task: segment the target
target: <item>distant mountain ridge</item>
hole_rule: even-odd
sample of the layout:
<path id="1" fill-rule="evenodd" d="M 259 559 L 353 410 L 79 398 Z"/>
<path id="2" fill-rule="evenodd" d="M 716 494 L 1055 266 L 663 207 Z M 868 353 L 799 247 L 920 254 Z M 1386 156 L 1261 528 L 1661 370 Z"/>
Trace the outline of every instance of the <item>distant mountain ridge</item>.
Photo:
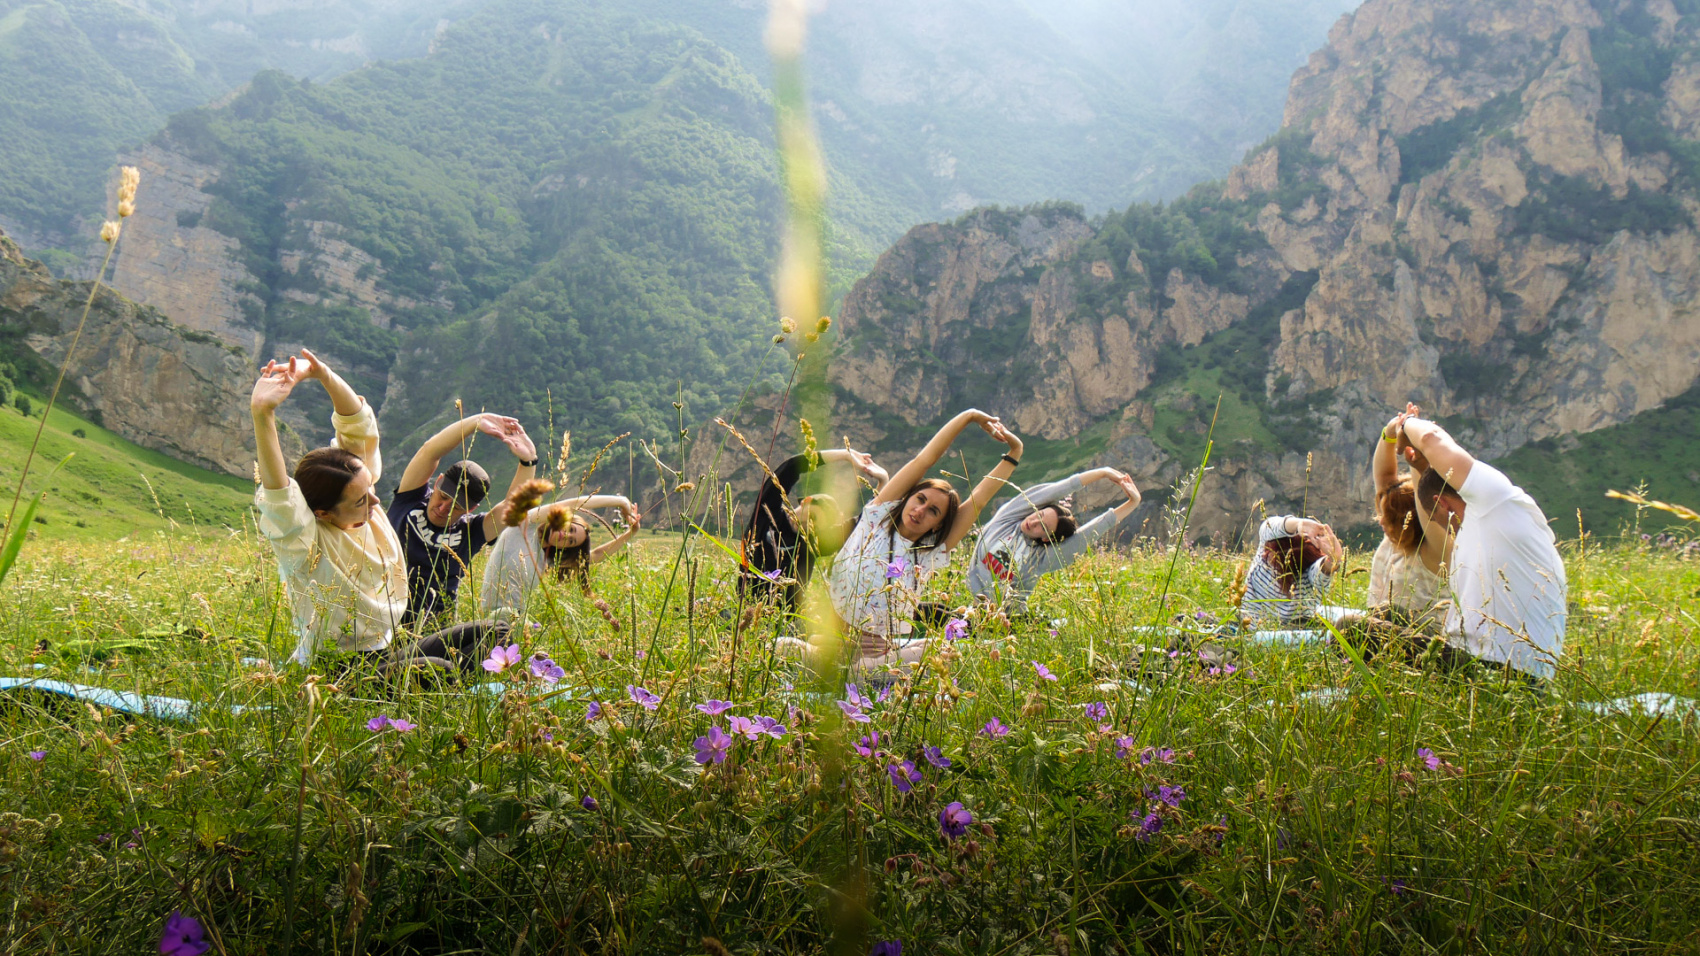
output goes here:
<path id="1" fill-rule="evenodd" d="M 1148 487 L 1164 488 L 1199 460 L 1218 394 L 1217 446 L 1195 530 L 1235 535 L 1254 506 L 1307 509 L 1348 526 L 1369 521 L 1368 458 L 1376 429 L 1409 398 L 1446 419 L 1469 448 L 1515 467 L 1517 448 L 1637 421 L 1694 388 L 1700 369 L 1700 250 L 1693 217 L 1700 204 L 1700 5 L 1665 0 L 1496 2 L 1372 0 L 1342 22 L 1291 83 L 1284 129 L 1227 178 L 1166 207 L 1140 205 L 1099 220 L 1066 205 L 972 213 L 952 223 L 917 227 L 852 292 L 840 316 L 839 428 L 896 458 L 913 448 L 944 413 L 976 403 L 1008 418 L 1057 469 L 1105 461 L 1134 469 Z M 1681 467 L 1644 457 L 1645 468 L 1681 474 Z M 1571 478 L 1606 474 L 1604 463 Z M 1622 448 L 1625 463 L 1645 449 Z"/>

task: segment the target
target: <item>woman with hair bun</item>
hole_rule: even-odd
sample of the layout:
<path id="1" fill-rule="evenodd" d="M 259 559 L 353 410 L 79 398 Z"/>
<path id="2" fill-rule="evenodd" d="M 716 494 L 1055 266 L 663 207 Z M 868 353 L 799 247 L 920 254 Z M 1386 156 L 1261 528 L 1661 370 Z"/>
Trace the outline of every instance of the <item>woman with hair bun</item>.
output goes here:
<path id="1" fill-rule="evenodd" d="M 485 614 L 519 615 L 525 613 L 531 594 L 546 576 L 575 583 L 586 593 L 590 593 L 589 568 L 621 550 L 639 530 L 641 515 L 626 497 L 615 495 L 585 495 L 537 507 L 543 496 L 555 488 L 547 480 L 534 480 L 521 485 L 503 504 L 506 528 L 498 538 L 485 564 L 481 600 Z M 626 519 L 626 528 L 608 542 L 592 548 L 589 525 L 582 511 L 616 507 Z"/>

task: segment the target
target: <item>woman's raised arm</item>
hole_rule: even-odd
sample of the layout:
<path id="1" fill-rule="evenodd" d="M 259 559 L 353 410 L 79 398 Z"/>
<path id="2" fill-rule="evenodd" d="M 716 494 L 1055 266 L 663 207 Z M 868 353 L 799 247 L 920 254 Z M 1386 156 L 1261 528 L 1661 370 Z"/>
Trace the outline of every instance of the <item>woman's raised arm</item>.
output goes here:
<path id="1" fill-rule="evenodd" d="M 940 461 L 963 430 L 971 424 L 978 424 L 990 434 L 997 435 L 993 428 L 998 422 L 997 418 L 977 409 L 969 409 L 960 413 L 944 425 L 918 454 L 901 468 L 880 490 L 873 500 L 877 504 L 886 504 L 898 501 L 914 487 Z"/>
<path id="2" fill-rule="evenodd" d="M 993 436 L 1007 445 L 1010 451 L 976 486 L 969 498 L 958 511 L 954 523 L 944 539 L 944 544 L 947 550 L 954 547 L 974 525 L 980 513 L 990 501 L 1006 484 L 1015 467 L 1010 460 L 1019 461 L 1024 445 L 1019 437 L 994 420 L 989 429 Z"/>
<path id="3" fill-rule="evenodd" d="M 277 431 L 276 410 L 288 397 L 294 388 L 307 374 L 308 365 L 292 357 L 283 366 L 272 360 L 262 369 L 251 396 L 251 409 L 256 435 L 257 464 L 262 486 L 274 491 L 288 487 L 289 476 Z"/>

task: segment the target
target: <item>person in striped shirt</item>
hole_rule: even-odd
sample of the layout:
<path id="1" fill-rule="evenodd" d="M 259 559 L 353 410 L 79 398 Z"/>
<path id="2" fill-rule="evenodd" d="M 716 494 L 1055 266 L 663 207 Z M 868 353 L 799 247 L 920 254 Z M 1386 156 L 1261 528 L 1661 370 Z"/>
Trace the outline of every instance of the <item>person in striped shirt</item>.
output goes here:
<path id="1" fill-rule="evenodd" d="M 1314 615 L 1343 560 L 1343 549 L 1331 526 L 1311 519 L 1282 515 L 1267 518 L 1260 527 L 1258 551 L 1247 573 L 1240 609 L 1241 617 L 1254 626 L 1302 624 Z"/>

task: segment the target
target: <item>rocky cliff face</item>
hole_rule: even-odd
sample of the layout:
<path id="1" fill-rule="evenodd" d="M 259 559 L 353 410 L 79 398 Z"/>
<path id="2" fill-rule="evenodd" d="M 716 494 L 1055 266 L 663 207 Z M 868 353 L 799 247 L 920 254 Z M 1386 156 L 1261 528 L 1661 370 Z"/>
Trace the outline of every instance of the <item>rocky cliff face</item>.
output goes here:
<path id="1" fill-rule="evenodd" d="M 155 309 L 139 305 L 103 287 L 97 296 L 74 353 L 63 398 L 123 438 L 194 464 L 234 475 L 250 475 L 254 458 L 252 426 L 234 410 L 242 408 L 253 382 L 249 355 L 203 332 L 177 325 Z M 55 369 L 64 361 L 89 292 L 89 283 L 57 280 L 39 263 L 26 259 L 12 241 L 0 233 L 0 337 L 27 349 Z"/>
<path id="2" fill-rule="evenodd" d="M 1695 228 L 1700 119 L 1700 27 L 1665 0 L 1370 1 L 1334 28 L 1329 41 L 1292 80 L 1284 130 L 1228 177 L 1167 209 L 1136 208 L 1093 224 L 1065 211 L 984 212 L 910 232 L 853 291 L 839 316 L 847 344 L 833 370 L 843 419 L 899 455 L 918 443 L 916 429 L 977 403 L 1043 439 L 1095 438 L 1076 460 L 1134 466 L 1145 484 L 1159 487 L 1196 461 L 1218 393 L 1217 472 L 1206 484 L 1198 530 L 1214 534 L 1238 531 L 1254 503 L 1309 510 L 1346 526 L 1369 520 L 1368 459 L 1376 429 L 1408 399 L 1447 419 L 1461 440 L 1490 460 L 1534 440 L 1609 427 L 1693 388 L 1700 369 L 1700 241 Z M 1157 451 L 1129 459 L 1139 437 Z"/>

